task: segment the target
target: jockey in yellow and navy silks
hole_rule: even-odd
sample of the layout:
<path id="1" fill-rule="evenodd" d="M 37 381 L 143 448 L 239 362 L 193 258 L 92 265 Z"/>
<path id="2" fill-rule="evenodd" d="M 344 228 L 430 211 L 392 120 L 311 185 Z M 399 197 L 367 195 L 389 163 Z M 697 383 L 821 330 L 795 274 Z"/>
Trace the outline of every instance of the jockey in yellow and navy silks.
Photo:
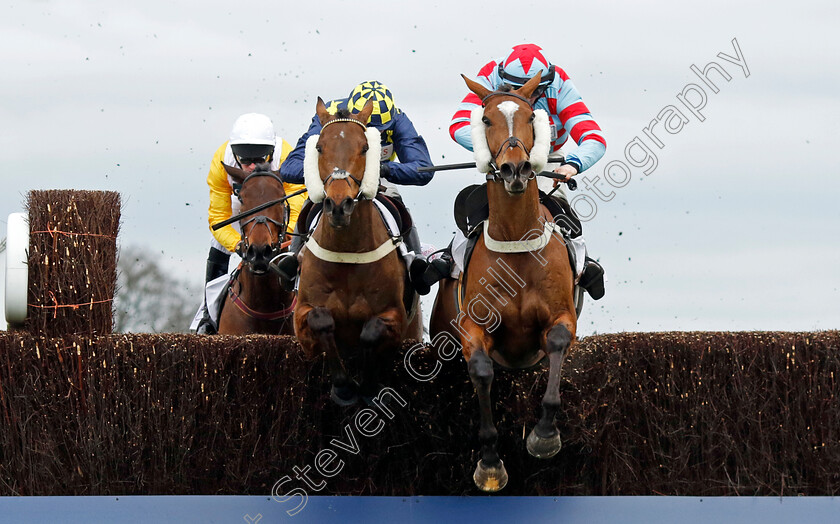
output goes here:
<path id="1" fill-rule="evenodd" d="M 226 173 L 225 166 L 241 169 L 248 175 L 256 169 L 256 164 L 269 162 L 271 171 L 278 171 L 292 148 L 288 142 L 275 135 L 273 123 L 266 115 L 254 113 L 240 115 L 231 131 L 229 140 L 219 147 L 212 158 L 207 179 L 210 203 L 208 211 L 208 220 L 213 236 L 207 262 L 205 284 L 227 273 L 230 256 L 241 239 L 238 222 L 213 231 L 211 226 L 240 213 L 239 201 L 235 194 L 235 181 Z M 289 199 L 290 217 L 287 230 L 292 232 L 306 195 L 302 194 Z M 214 320 L 210 319 L 205 303 L 203 307 L 203 314 L 196 330 L 197 334 L 209 334 L 215 332 Z M 303 184 L 283 183 L 287 194 L 304 188 Z"/>
<path id="2" fill-rule="evenodd" d="M 381 169 L 381 177 L 387 181 L 400 185 L 425 185 L 433 178 L 433 172 L 419 172 L 418 167 L 428 167 L 432 165 L 428 149 L 424 140 L 417 132 L 408 116 L 394 105 L 393 97 L 385 85 L 377 81 L 367 81 L 356 86 L 348 98 L 332 100 L 326 104 L 328 111 L 333 115 L 339 108 L 346 107 L 352 112 L 360 111 L 369 98 L 374 101 L 374 109 L 368 127 L 375 127 L 380 131 L 382 140 Z M 284 180 L 297 183 L 304 183 L 303 164 L 306 141 L 309 137 L 320 133 L 321 125 L 317 115 L 313 117 L 308 131 L 298 140 L 297 145 L 281 167 L 281 174 Z"/>
<path id="3" fill-rule="evenodd" d="M 340 109 L 346 109 L 353 113 L 361 111 L 369 100 L 373 102 L 373 110 L 367 126 L 374 127 L 380 132 L 382 148 L 380 160 L 380 184 L 386 188 L 384 194 L 401 203 L 401 198 L 393 185 L 425 185 L 432 179 L 434 172 L 420 172 L 419 168 L 433 166 L 425 140 L 417 132 L 408 116 L 395 105 L 391 91 L 383 84 L 375 80 L 359 83 L 346 98 L 333 100 L 326 104 L 327 110 L 333 115 Z M 290 153 L 280 169 L 283 179 L 292 182 L 304 182 L 303 164 L 306 142 L 310 136 L 320 134 L 321 124 L 316 114 L 307 130 L 298 141 L 294 150 Z M 425 270 L 426 260 L 420 255 L 421 248 L 416 226 L 404 234 L 404 242 L 412 258 L 408 265 L 414 287 L 421 294 L 429 293 L 429 287 L 419 282 L 418 278 Z M 295 236 L 288 255 L 282 253 L 274 267 L 284 280 L 291 281 L 296 277 L 298 267 L 296 255 L 302 246 L 302 237 Z"/>

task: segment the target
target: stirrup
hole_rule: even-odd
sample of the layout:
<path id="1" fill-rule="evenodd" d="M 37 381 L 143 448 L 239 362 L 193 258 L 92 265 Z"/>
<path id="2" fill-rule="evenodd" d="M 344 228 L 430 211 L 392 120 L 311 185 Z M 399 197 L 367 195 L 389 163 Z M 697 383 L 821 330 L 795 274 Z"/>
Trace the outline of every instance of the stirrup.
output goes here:
<path id="1" fill-rule="evenodd" d="M 274 257 L 269 263 L 269 268 L 281 277 L 281 279 L 288 282 L 293 282 L 296 278 L 299 265 L 296 254 L 291 252 L 283 252 Z"/>

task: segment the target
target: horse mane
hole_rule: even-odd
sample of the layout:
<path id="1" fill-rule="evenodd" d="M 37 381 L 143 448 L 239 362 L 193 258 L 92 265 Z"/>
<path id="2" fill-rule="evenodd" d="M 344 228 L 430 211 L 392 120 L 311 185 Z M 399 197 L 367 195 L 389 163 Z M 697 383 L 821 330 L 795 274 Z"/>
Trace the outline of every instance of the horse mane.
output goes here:
<path id="1" fill-rule="evenodd" d="M 498 87 L 496 91 L 499 92 L 505 92 L 503 93 L 511 92 L 515 89 L 514 88 L 511 84 L 505 83 L 503 83 Z"/>
<path id="2" fill-rule="evenodd" d="M 350 110 L 347 108 L 343 107 L 339 109 L 338 109 L 335 115 L 336 118 L 350 118 L 351 114 Z"/>

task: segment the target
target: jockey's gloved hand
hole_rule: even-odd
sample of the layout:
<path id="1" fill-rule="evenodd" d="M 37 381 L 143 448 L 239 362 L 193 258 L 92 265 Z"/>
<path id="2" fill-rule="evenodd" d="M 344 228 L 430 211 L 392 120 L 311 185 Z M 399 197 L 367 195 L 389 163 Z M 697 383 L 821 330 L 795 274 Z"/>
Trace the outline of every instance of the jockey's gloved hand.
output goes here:
<path id="1" fill-rule="evenodd" d="M 382 162 L 380 165 L 380 178 L 385 178 L 383 179 L 389 180 L 391 171 L 389 162 Z"/>

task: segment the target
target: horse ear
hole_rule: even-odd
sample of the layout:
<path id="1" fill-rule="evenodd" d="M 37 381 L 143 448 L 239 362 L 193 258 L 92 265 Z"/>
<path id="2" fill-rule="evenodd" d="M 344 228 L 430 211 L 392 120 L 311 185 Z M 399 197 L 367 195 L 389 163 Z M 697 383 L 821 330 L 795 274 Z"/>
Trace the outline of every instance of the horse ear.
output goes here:
<path id="1" fill-rule="evenodd" d="M 461 74 L 469 89 L 483 100 L 487 96 L 493 92 L 481 84 L 466 77 L 465 75 Z"/>
<path id="2" fill-rule="evenodd" d="M 229 166 L 226 164 L 222 163 L 222 165 L 227 174 L 237 182 L 241 184 L 248 175 L 244 170 L 235 167 Z"/>
<path id="3" fill-rule="evenodd" d="M 520 88 L 514 91 L 525 98 L 530 98 L 533 93 L 539 85 L 541 79 L 542 73 L 540 70 L 538 73 L 527 82 Z"/>
<path id="4" fill-rule="evenodd" d="M 316 113 L 322 126 L 331 116 L 327 110 L 324 102 L 319 95 L 316 105 Z"/>
<path id="5" fill-rule="evenodd" d="M 368 99 L 365 105 L 360 112 L 353 116 L 362 123 L 367 125 L 373 110 L 373 104 L 371 99 Z"/>

